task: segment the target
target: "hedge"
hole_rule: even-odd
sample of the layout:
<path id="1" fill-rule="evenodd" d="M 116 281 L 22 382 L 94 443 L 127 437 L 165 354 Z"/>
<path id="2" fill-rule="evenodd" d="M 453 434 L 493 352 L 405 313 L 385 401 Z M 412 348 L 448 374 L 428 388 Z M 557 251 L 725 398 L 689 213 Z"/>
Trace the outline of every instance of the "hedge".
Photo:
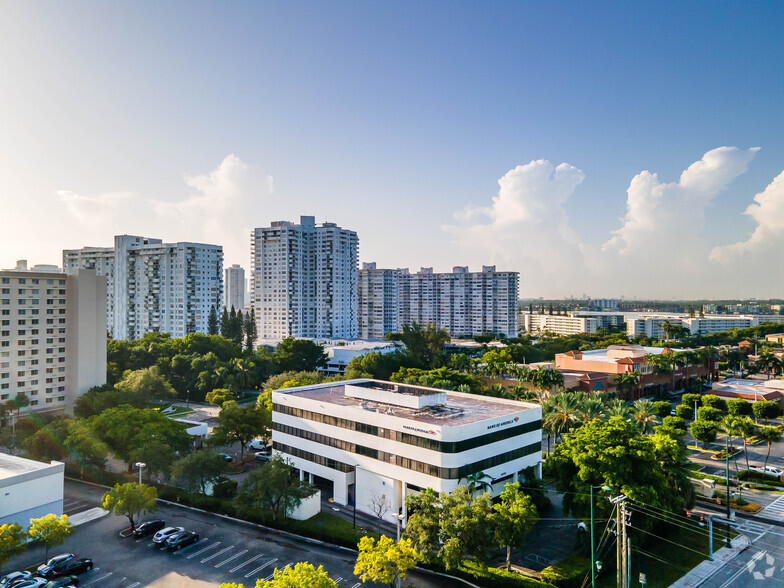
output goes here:
<path id="1" fill-rule="evenodd" d="M 447 571 L 442 569 L 438 570 L 479 584 L 491 588 L 555 588 L 553 584 L 542 581 L 514 572 L 510 572 L 502 568 L 496 568 L 488 567 L 483 569 L 478 563 L 465 559 L 457 570 L 451 570 Z M 437 569 L 436 566 L 427 566 L 433 569 Z"/>
<path id="2" fill-rule="evenodd" d="M 581 588 L 585 579 L 590 573 L 590 558 L 580 555 L 573 555 L 558 563 L 542 570 L 541 575 L 542 579 L 553 584 L 559 588 Z"/>
<path id="3" fill-rule="evenodd" d="M 757 480 L 764 482 L 765 484 L 779 486 L 784 486 L 784 482 L 775 476 L 751 470 L 743 470 L 737 473 L 737 478 L 742 481 Z"/>

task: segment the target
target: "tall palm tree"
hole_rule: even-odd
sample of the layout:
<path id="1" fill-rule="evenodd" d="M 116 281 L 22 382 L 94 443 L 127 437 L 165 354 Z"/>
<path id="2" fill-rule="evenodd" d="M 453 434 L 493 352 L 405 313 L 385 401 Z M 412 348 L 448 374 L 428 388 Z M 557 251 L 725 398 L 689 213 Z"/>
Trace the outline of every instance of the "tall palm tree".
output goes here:
<path id="1" fill-rule="evenodd" d="M 630 392 L 634 390 L 639 383 L 641 375 L 638 371 L 629 372 L 616 374 L 615 381 L 616 387 L 623 392 Z"/>
<path id="2" fill-rule="evenodd" d="M 555 400 L 555 406 L 552 418 L 553 420 L 553 430 L 556 440 L 558 436 L 569 432 L 574 425 L 578 422 L 579 408 L 578 404 L 573 395 L 566 393 L 558 394 Z"/>
<path id="3" fill-rule="evenodd" d="M 551 397 L 542 401 L 542 431 L 546 434 L 547 442 L 547 453 L 549 456 L 550 450 L 550 436 L 555 433 L 555 422 L 554 415 L 556 411 L 556 397 Z"/>
<path id="4" fill-rule="evenodd" d="M 765 463 L 765 467 L 767 468 L 772 443 L 781 441 L 782 437 L 782 433 L 776 426 L 764 426 L 757 431 L 757 437 L 766 442 L 767 446 L 767 453 Z"/>
<path id="5" fill-rule="evenodd" d="M 609 402 L 606 411 L 608 419 L 617 415 L 627 421 L 631 421 L 633 415 L 632 410 L 627 402 L 620 399 L 616 399 Z"/>
<path id="6" fill-rule="evenodd" d="M 747 441 L 758 433 L 758 426 L 747 416 L 739 419 L 737 427 L 737 431 L 743 442 L 746 465 L 746 469 L 749 470 L 749 464 L 747 448 Z"/>
<path id="7" fill-rule="evenodd" d="M 605 405 L 600 400 L 593 398 L 589 398 L 582 402 L 579 407 L 579 416 L 584 424 L 593 420 L 602 420 L 606 418 L 607 412 Z"/>
<path id="8" fill-rule="evenodd" d="M 652 434 L 655 428 L 660 422 L 659 418 L 652 402 L 647 400 L 638 400 L 632 404 L 633 420 L 642 434 Z"/>
<path id="9" fill-rule="evenodd" d="M 762 371 L 765 371 L 767 375 L 767 379 L 770 379 L 771 373 L 777 371 L 781 367 L 781 363 L 778 358 L 769 351 L 766 350 L 760 354 L 756 362 L 756 366 Z"/>
<path id="10" fill-rule="evenodd" d="M 729 415 L 722 418 L 719 422 L 719 429 L 728 436 L 728 444 L 730 452 L 734 452 L 734 448 L 732 438 L 741 436 L 741 431 L 744 426 L 740 417 Z M 737 471 L 737 462 L 735 459 L 735 466 Z"/>

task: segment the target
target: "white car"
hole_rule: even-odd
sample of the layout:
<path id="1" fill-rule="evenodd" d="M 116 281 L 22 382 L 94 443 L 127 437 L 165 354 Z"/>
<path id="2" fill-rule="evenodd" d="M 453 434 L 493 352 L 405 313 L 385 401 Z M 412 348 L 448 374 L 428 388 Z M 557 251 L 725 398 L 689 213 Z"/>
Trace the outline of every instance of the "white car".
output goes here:
<path id="1" fill-rule="evenodd" d="M 17 572 L 12 572 L 0 578 L 0 588 L 4 588 L 14 581 L 19 581 L 24 579 L 28 579 L 33 575 L 28 571 L 15 571 Z"/>
<path id="2" fill-rule="evenodd" d="M 182 527 L 166 527 L 156 533 L 153 538 L 153 542 L 157 544 L 164 544 L 167 539 L 173 535 L 182 532 L 186 530 Z"/>
<path id="3" fill-rule="evenodd" d="M 29 579 L 17 584 L 15 584 L 13 588 L 43 588 L 50 581 L 45 578 L 37 577 L 33 577 Z"/>
<path id="4" fill-rule="evenodd" d="M 753 471 L 770 475 L 780 477 L 784 474 L 784 471 L 778 468 L 771 466 L 765 466 L 767 467 L 759 466 L 752 466 L 749 468 Z"/>

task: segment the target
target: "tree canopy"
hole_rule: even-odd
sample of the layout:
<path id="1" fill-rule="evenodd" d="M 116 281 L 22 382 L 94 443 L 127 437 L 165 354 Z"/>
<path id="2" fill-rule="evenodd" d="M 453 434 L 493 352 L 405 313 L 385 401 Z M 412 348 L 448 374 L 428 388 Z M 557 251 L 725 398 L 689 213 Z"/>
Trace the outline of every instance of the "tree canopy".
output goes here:
<path id="1" fill-rule="evenodd" d="M 421 556 L 413 546 L 411 540 L 405 539 L 397 542 L 382 534 L 377 541 L 371 537 L 362 537 L 358 545 L 358 554 L 354 570 L 354 574 L 359 577 L 362 582 L 377 582 L 389 584 L 393 586 L 397 578 L 405 579 L 407 570 L 415 565 L 421 560 Z"/>
<path id="2" fill-rule="evenodd" d="M 102 497 L 102 508 L 112 511 L 117 516 L 127 516 L 132 530 L 136 527 L 134 519 L 137 515 L 154 512 L 157 508 L 157 492 L 155 488 L 137 483 L 127 483 L 123 484 L 117 484 Z"/>
<path id="3" fill-rule="evenodd" d="M 68 520 L 68 516 L 64 514 L 59 516 L 51 513 L 39 518 L 30 519 L 30 524 L 27 531 L 27 535 L 34 541 L 39 541 L 45 545 L 45 559 L 48 559 L 48 548 L 60 545 L 64 543 L 67 537 L 74 533 L 75 529 Z"/>
<path id="4" fill-rule="evenodd" d="M 237 502 L 244 507 L 254 507 L 269 510 L 274 520 L 288 511 L 298 506 L 303 499 L 313 494 L 315 490 L 311 485 L 292 476 L 292 467 L 284 462 L 280 456 L 273 456 L 271 460 L 262 466 L 251 471 L 241 485 L 237 497 Z"/>

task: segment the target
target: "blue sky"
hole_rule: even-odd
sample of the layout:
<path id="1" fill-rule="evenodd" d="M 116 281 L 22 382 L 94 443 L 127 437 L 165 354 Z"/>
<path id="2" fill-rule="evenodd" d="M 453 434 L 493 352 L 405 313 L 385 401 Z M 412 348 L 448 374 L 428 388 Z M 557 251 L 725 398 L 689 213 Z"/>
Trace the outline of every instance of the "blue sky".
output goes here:
<path id="1" fill-rule="evenodd" d="M 248 230 L 273 221 L 311 214 L 359 232 L 361 260 L 395 267 L 496 265 L 521 272 L 522 296 L 573 295 L 663 297 L 784 297 L 784 178 L 775 181 L 784 169 L 784 7 L 781 3 L 679 2 L 102 2 L 5 2 L 0 3 L 0 201 L 5 228 L 0 234 L 0 267 L 26 257 L 33 263 L 58 263 L 62 248 L 110 244 L 113 234 L 126 233 L 223 244 L 227 262 L 248 266 Z M 680 174 L 705 158 L 686 180 Z"/>

